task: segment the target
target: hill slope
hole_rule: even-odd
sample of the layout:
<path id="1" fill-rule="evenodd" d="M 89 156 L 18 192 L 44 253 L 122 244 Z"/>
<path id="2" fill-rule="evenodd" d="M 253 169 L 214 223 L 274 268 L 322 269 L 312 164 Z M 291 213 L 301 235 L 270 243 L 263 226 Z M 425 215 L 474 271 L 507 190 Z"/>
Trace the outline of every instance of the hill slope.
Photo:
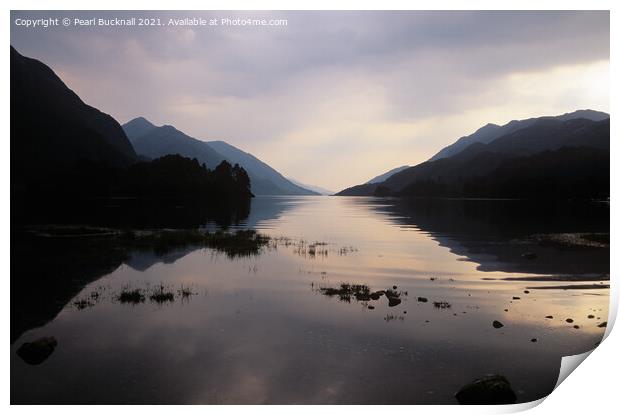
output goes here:
<path id="1" fill-rule="evenodd" d="M 81 161 L 98 162 L 116 166 L 127 166 L 137 159 L 136 154 L 120 125 L 110 116 L 86 104 L 47 66 L 41 62 L 21 55 L 11 46 L 10 68 L 11 96 L 11 166 L 18 169 L 37 169 Z M 28 175 L 28 170 L 20 172 Z M 18 173 L 17 177 L 25 177 Z"/>
<path id="2" fill-rule="evenodd" d="M 233 164 L 238 164 L 244 168 L 250 176 L 252 191 L 255 195 L 316 195 L 317 193 L 296 185 L 292 183 L 274 169 L 254 156 L 235 147 L 223 141 L 216 141 L 206 142 L 189 136 L 169 125 L 157 127 L 141 116 L 123 125 L 124 129 L 139 155 L 151 158 L 155 158 L 170 154 L 179 154 L 186 157 L 195 158 L 212 169 L 222 161 L 226 160 Z"/>
<path id="3" fill-rule="evenodd" d="M 474 143 L 454 156 L 425 162 L 395 174 L 383 182 L 356 186 L 342 191 L 337 195 L 374 195 L 480 197 L 516 197 L 540 192 L 535 182 L 546 183 L 552 187 L 548 190 L 556 195 L 556 188 L 565 190 L 565 194 L 588 194 L 585 181 L 569 181 L 575 188 L 569 191 L 559 178 L 573 177 L 571 169 L 592 180 L 588 183 L 596 197 L 605 197 L 598 183 L 607 184 L 607 195 L 609 191 L 609 119 L 597 122 L 585 119 L 569 119 L 565 121 L 547 118 L 537 120 L 530 126 L 510 133 L 496 139 L 488 144 Z M 541 160 L 550 164 L 547 170 L 541 168 Z M 580 149 L 584 159 L 578 158 L 574 149 Z M 599 180 L 595 181 L 590 172 L 595 172 Z M 534 165 L 537 169 L 534 175 L 531 170 Z M 553 171 L 555 165 L 559 170 Z"/>
<path id="4" fill-rule="evenodd" d="M 406 165 L 392 169 L 387 172 L 377 176 L 365 183 L 367 184 L 371 184 L 383 182 L 395 174 L 406 169 L 410 167 L 411 166 Z"/>
<path id="5" fill-rule="evenodd" d="M 223 141 L 211 141 L 206 143 L 232 163 L 238 163 L 248 171 L 253 182 L 253 188 L 261 194 L 301 195 L 318 195 L 317 192 L 311 191 L 293 183 L 287 179 L 277 171 L 251 154 L 243 151 Z"/>
<path id="6" fill-rule="evenodd" d="M 435 155 L 428 160 L 433 161 L 455 155 L 462 151 L 470 145 L 474 143 L 480 143 L 487 144 L 502 136 L 530 126 L 541 120 L 548 120 L 565 121 L 582 118 L 594 121 L 601 121 L 609 117 L 609 114 L 603 112 L 591 110 L 579 110 L 572 112 L 557 116 L 547 116 L 522 120 L 514 120 L 502 126 L 494 124 L 488 124 L 482 127 L 472 134 L 468 136 L 461 137 L 457 141 L 441 150 Z"/>

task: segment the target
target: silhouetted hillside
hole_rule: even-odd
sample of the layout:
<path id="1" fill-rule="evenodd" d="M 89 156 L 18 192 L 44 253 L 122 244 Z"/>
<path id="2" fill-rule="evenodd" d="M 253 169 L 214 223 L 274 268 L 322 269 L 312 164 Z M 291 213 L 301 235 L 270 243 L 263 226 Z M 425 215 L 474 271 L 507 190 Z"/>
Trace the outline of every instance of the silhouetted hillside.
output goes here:
<path id="1" fill-rule="evenodd" d="M 590 110 L 580 110 L 557 116 L 547 116 L 522 120 L 514 120 L 502 126 L 490 123 L 482 127 L 472 134 L 468 136 L 461 137 L 454 143 L 444 148 L 427 161 L 432 161 L 453 156 L 459 153 L 472 144 L 477 143 L 481 143 L 486 144 L 500 137 L 530 126 L 541 120 L 545 120 L 566 121 L 581 118 L 593 121 L 600 121 L 609 118 L 609 114 L 603 112 Z"/>
<path id="2" fill-rule="evenodd" d="M 24 191 L 34 181 L 45 179 L 48 170 L 84 161 L 119 167 L 127 166 L 136 160 L 137 156 L 120 125 L 110 116 L 86 104 L 58 78 L 49 67 L 38 61 L 21 55 L 11 46 L 10 72 L 11 92 L 10 100 L 11 180 L 12 190 L 18 192 Z"/>
<path id="3" fill-rule="evenodd" d="M 178 154 L 185 157 L 192 158 L 196 158 L 200 163 L 204 163 L 210 168 L 214 168 L 226 158 L 220 154 L 203 141 L 191 137 L 178 130 L 172 126 L 168 125 L 148 129 L 144 123 L 138 130 L 139 135 L 133 135 L 132 130 L 126 130 L 135 149 L 138 154 L 153 159 L 172 154 Z M 136 123 L 132 120 L 127 125 L 135 127 Z"/>
<path id="4" fill-rule="evenodd" d="M 123 125 L 121 125 L 132 145 L 134 145 L 135 150 L 135 141 L 139 138 L 146 134 L 157 127 L 153 124 L 143 117 L 139 117 L 134 119 Z"/>
<path id="5" fill-rule="evenodd" d="M 565 122 L 547 118 L 538 120 L 531 125 L 498 138 L 488 144 L 474 143 L 454 156 L 422 163 L 393 175 L 384 182 L 356 186 L 342 191 L 337 195 L 362 196 L 425 196 L 458 197 L 607 197 L 609 193 L 609 119 L 596 122 L 585 119 L 570 119 Z M 554 187 L 546 192 L 544 187 Z"/>
<path id="6" fill-rule="evenodd" d="M 223 141 L 216 141 L 206 142 L 189 136 L 169 125 L 157 127 L 141 116 L 123 125 L 124 129 L 139 155 L 152 159 L 170 154 L 179 154 L 186 157 L 194 158 L 212 168 L 225 159 L 232 164 L 238 164 L 246 170 L 251 180 L 252 193 L 259 195 L 316 195 L 317 193 L 292 183 L 274 169 L 251 154 L 243 151 Z"/>
<path id="7" fill-rule="evenodd" d="M 29 223 L 78 217 L 86 222 L 97 217 L 121 216 L 108 209 L 105 214 L 99 215 L 101 206 L 118 207 L 123 203 L 109 201 L 121 197 L 125 200 L 149 198 L 150 202 L 130 205 L 139 217 L 150 217 L 156 204 L 158 209 L 164 204 L 179 206 L 179 201 L 191 200 L 201 205 L 196 211 L 217 211 L 217 215 L 239 217 L 246 214 L 251 195 L 249 177 L 242 167 L 225 162 L 214 164 L 212 170 L 194 160 L 175 155 L 148 162 L 139 162 L 136 153 L 120 125 L 111 117 L 85 104 L 46 66 L 39 61 L 21 56 L 15 49 L 11 48 L 11 203 L 12 223 Z M 133 126 L 148 130 L 148 124 L 143 122 Z"/>
<path id="8" fill-rule="evenodd" d="M 384 181 L 386 180 L 395 174 L 406 169 L 410 167 L 411 166 L 406 165 L 404 166 L 398 167 L 390 170 L 385 173 L 382 174 L 375 177 L 367 182 L 365 183 L 368 184 L 379 183 Z"/>
<path id="9" fill-rule="evenodd" d="M 252 180 L 252 189 L 256 194 L 269 195 L 318 195 L 317 192 L 304 188 L 291 182 L 274 169 L 251 154 L 243 151 L 223 141 L 211 141 L 207 143 L 216 151 L 232 163 L 237 163 L 245 168 L 248 172 Z"/>

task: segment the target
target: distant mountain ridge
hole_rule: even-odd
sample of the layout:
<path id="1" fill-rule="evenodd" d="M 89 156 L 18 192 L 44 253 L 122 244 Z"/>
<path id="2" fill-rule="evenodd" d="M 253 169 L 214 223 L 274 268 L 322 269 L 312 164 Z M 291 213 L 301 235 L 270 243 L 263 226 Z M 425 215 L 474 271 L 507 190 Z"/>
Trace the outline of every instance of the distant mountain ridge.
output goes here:
<path id="1" fill-rule="evenodd" d="M 395 174 L 406 169 L 410 167 L 409 165 L 405 165 L 390 170 L 387 172 L 377 176 L 367 182 L 366 183 L 366 184 L 370 184 L 379 183 L 384 181 L 388 179 Z"/>
<path id="2" fill-rule="evenodd" d="M 479 141 L 473 142 L 457 153 L 448 157 L 434 158 L 394 174 L 384 181 L 359 185 L 341 191 L 336 195 L 363 196 L 412 196 L 487 197 L 545 196 L 545 192 L 540 189 L 541 183 L 546 183 L 548 195 L 558 195 L 559 188 L 567 196 L 604 198 L 609 192 L 609 117 L 598 120 L 605 114 L 593 111 L 580 111 L 556 117 L 544 117 L 514 123 L 508 128 L 488 124 L 477 132 Z M 510 131 L 485 143 L 480 139 L 497 133 L 499 128 Z M 556 167 L 558 171 L 544 170 L 542 161 Z M 576 114 L 591 116 L 596 119 L 574 118 Z M 515 125 L 527 125 L 522 128 L 514 128 Z"/>
<path id="3" fill-rule="evenodd" d="M 244 168 L 250 177 L 252 192 L 256 195 L 318 195 L 318 193 L 304 188 L 289 181 L 280 173 L 251 154 L 243 151 L 223 141 L 214 141 L 206 142 L 189 136 L 170 125 L 156 126 L 143 117 L 138 117 L 123 125 L 124 130 L 139 155 L 151 158 L 160 157 L 167 154 L 177 154 L 196 159 L 212 168 L 225 159 L 232 164 L 238 164 Z"/>
<path id="4" fill-rule="evenodd" d="M 432 161 L 453 156 L 462 151 L 470 145 L 474 143 L 481 143 L 486 144 L 502 136 L 532 125 L 539 120 L 550 119 L 554 119 L 558 121 L 569 121 L 567 120 L 582 118 L 594 121 L 601 121 L 609 117 L 609 114 L 603 112 L 591 110 L 578 110 L 573 112 L 564 114 L 557 116 L 546 116 L 521 120 L 513 120 L 502 126 L 490 123 L 482 127 L 472 134 L 460 138 L 450 145 L 445 147 L 428 160 Z"/>
<path id="5" fill-rule="evenodd" d="M 286 179 L 297 185 L 304 188 L 311 190 L 320 194 L 321 195 L 332 195 L 337 192 L 333 191 L 320 186 L 306 184 L 292 178 L 289 177 Z"/>

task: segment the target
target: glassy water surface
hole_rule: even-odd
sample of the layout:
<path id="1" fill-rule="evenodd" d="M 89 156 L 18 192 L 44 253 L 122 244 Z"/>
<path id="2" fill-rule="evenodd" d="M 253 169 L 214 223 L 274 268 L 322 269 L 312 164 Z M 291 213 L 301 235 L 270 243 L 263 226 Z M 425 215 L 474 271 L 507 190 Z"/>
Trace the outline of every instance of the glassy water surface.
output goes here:
<path id="1" fill-rule="evenodd" d="M 252 229 L 273 238 L 257 255 L 231 256 L 217 250 L 189 245 L 160 250 L 122 249 L 100 244 L 101 235 L 43 239 L 12 248 L 12 279 L 21 278 L 19 270 L 36 266 L 51 288 L 33 295 L 24 282 L 12 285 L 11 401 L 17 403 L 454 403 L 454 393 L 465 384 L 488 373 L 502 374 L 509 380 L 521 403 L 548 395 L 556 383 L 562 356 L 582 353 L 595 347 L 604 334 L 609 300 L 609 204 L 554 204 L 511 201 L 400 200 L 338 197 L 258 197 L 253 202 L 249 217 L 232 229 Z M 52 335 L 58 342 L 52 354 L 39 365 L 29 365 L 15 352 L 23 343 Z M 140 290 L 145 297 L 134 302 L 120 300 L 120 294 Z M 367 296 L 381 290 L 378 300 Z M 159 292 L 173 297 L 150 297 Z"/>

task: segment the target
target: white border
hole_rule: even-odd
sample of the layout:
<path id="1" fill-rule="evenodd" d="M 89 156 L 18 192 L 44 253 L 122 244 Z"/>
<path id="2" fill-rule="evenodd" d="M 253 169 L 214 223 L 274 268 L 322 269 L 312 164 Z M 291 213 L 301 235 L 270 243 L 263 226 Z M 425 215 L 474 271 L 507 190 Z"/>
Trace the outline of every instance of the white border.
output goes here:
<path id="1" fill-rule="evenodd" d="M 97 0 L 86 3 L 74 0 L 53 1 L 10 1 L 4 1 L 5 7 L 2 35 L 5 39 L 6 52 L 1 57 L 3 63 L 0 67 L 4 80 L 1 87 L 2 105 L 1 113 L 3 130 L 0 169 L 2 224 L 3 235 L 0 253 L 4 270 L 3 278 L 9 282 L 10 241 L 9 198 L 9 68 L 10 18 L 9 13 L 11 9 L 101 10 L 236 10 L 305 10 L 312 9 L 337 10 L 341 9 L 360 10 L 388 9 L 397 10 L 485 10 L 545 10 L 552 9 L 575 10 L 611 10 L 611 69 L 618 54 L 618 2 L 599 0 L 581 1 L 505 0 L 500 2 L 487 0 L 450 0 L 420 1 L 388 0 L 377 1 L 359 0 L 355 1 L 303 0 L 294 1 L 274 0 L 253 1 L 247 0 L 215 1 L 200 1 L 178 0 L 174 2 L 155 0 L 147 2 L 111 0 L 105 1 Z M 612 333 L 591 356 L 546 399 L 543 404 L 535 407 L 531 413 L 559 412 L 565 414 L 593 414 L 617 411 L 618 406 L 615 398 L 620 341 L 617 334 Z M 513 412 L 534 406 L 540 402 L 504 407 L 419 406 L 379 408 L 370 406 L 347 408 L 328 406 L 315 407 L 309 406 L 284 407 L 280 406 L 256 406 L 166 407 L 135 408 L 131 407 L 120 407 L 113 410 L 123 412 L 147 410 L 152 414 L 168 414 L 171 410 L 193 412 L 208 410 L 218 413 L 235 413 L 242 411 L 257 413 L 287 413 L 292 410 L 302 413 L 313 414 L 317 411 L 333 413 L 348 409 L 365 415 L 379 411 L 412 411 L 437 414 L 458 413 L 477 414 Z M 2 314 L 4 341 L 2 392 L 6 406 L 10 401 L 9 336 L 10 290 L 4 289 L 4 309 Z M 611 264 L 612 286 L 608 335 L 617 312 L 618 294 L 614 276 L 619 256 L 615 241 L 618 225 L 616 204 L 612 203 L 611 236 Z M 22 406 L 9 408 L 16 413 L 29 413 L 43 410 L 51 414 L 87 412 L 94 414 L 109 412 L 110 408 L 103 407 L 55 406 L 43 408 Z M 612 157 L 612 201 L 615 197 L 619 171 L 615 164 L 618 144 L 615 123 L 611 123 Z M 610 110 L 616 101 L 618 84 L 617 74 L 610 70 L 611 91 Z"/>

